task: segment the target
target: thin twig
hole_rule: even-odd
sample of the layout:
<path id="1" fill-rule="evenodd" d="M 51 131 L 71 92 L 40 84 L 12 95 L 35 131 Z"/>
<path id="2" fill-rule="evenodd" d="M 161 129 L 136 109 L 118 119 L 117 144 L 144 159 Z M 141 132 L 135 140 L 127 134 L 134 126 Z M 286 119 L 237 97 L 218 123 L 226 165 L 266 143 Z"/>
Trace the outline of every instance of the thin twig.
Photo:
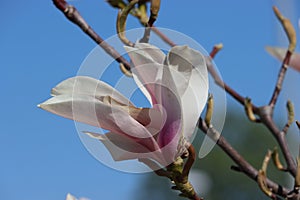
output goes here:
<path id="1" fill-rule="evenodd" d="M 286 54 L 282 64 L 281 69 L 279 73 L 277 82 L 271 99 L 269 104 L 272 108 L 275 106 L 276 102 L 281 90 L 284 79 L 287 69 L 290 59 L 295 49 L 297 40 L 296 39 L 296 33 L 294 28 L 289 19 L 285 18 L 275 6 L 274 5 L 273 9 L 276 16 L 280 22 L 285 31 L 289 41 L 289 46 Z"/>
<path id="2" fill-rule="evenodd" d="M 292 53 L 289 51 L 288 50 L 284 59 L 279 73 L 278 76 L 277 82 L 272 96 L 270 101 L 269 104 L 273 109 L 275 105 L 277 101 L 277 100 L 282 88 L 283 83 L 288 66 L 288 64 L 290 60 Z"/>

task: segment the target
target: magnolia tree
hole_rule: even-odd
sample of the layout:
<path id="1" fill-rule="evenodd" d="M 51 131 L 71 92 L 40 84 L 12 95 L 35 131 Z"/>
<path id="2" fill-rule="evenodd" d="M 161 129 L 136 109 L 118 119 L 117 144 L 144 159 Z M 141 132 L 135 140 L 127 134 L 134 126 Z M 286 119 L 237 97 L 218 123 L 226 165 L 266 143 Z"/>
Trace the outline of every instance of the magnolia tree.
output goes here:
<path id="1" fill-rule="evenodd" d="M 191 143 L 198 129 L 223 150 L 232 160 L 235 164 L 231 169 L 240 172 L 257 183 L 259 189 L 271 198 L 299 199 L 300 176 L 299 157 L 294 158 L 289 148 L 286 138 L 286 134 L 290 126 L 295 122 L 292 102 L 287 102 L 288 120 L 284 128 L 280 129 L 273 119 L 273 112 L 278 99 L 288 66 L 300 72 L 300 55 L 294 52 L 296 45 L 296 33 L 289 19 L 285 18 L 275 6 L 273 9 L 289 40 L 289 45 L 286 49 L 275 47 L 267 47 L 268 52 L 282 61 L 276 86 L 268 104 L 259 107 L 251 103 L 251 99 L 242 96 L 222 80 L 214 65 L 213 58 L 222 48 L 221 44 L 214 46 L 210 54 L 206 55 L 204 51 L 190 47 L 189 44 L 183 45 L 176 45 L 163 30 L 154 26 L 160 7 L 160 0 L 133 0 L 126 2 L 122 0 L 110 0 L 106 1 L 113 7 L 119 9 L 116 25 L 117 29 L 117 35 L 123 44 L 124 53 L 120 52 L 103 39 L 91 28 L 74 7 L 63 0 L 53 0 L 56 7 L 72 22 L 78 26 L 103 49 L 106 54 L 119 63 L 121 71 L 134 82 L 149 102 L 149 107 L 138 107 L 125 95 L 112 86 L 103 81 L 91 76 L 85 76 L 81 74 L 63 81 L 51 90 L 52 98 L 40 104 L 40 108 L 69 119 L 95 127 L 92 131 L 83 129 L 81 134 L 106 148 L 114 162 L 121 162 L 132 160 L 141 163 L 159 176 L 163 176 L 170 180 L 173 185 L 172 189 L 177 190 L 180 196 L 195 200 L 206 199 L 195 192 L 195 188 L 191 183 L 189 173 L 196 158 L 195 149 Z M 264 124 L 279 144 L 274 150 L 268 150 L 260 168 L 256 169 L 222 136 L 213 119 L 214 113 L 214 96 L 213 84 L 217 85 L 220 90 L 226 92 L 230 95 L 245 108 L 245 113 L 251 122 Z M 267 171 L 271 159 L 277 169 L 292 175 L 295 185 L 291 188 L 283 187 L 280 182 L 275 182 L 268 178 Z M 134 42 L 127 38 L 126 23 L 128 14 L 140 20 L 143 30 L 142 34 Z M 154 36 L 159 38 L 171 47 L 169 49 L 161 48 L 151 42 Z M 279 158 L 278 148 L 282 152 L 283 159 Z M 96 132 L 100 128 L 108 131 L 100 133 Z M 77 199 L 68 193 L 67 199 Z M 150 17 L 146 15 L 150 6 Z M 300 123 L 296 122 L 300 129 Z M 214 83 L 209 82 L 210 78 Z"/>

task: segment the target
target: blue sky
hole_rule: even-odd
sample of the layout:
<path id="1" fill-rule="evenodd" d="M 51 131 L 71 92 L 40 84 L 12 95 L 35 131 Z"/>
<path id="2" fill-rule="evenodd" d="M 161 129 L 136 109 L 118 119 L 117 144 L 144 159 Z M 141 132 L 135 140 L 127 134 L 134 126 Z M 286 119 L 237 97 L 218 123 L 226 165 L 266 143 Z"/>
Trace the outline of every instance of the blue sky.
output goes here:
<path id="1" fill-rule="evenodd" d="M 0 46 L 0 62 L 2 73 L 0 88 L 2 95 L 0 107 L 1 126 L 0 139 L 0 199 L 10 200 L 29 199 L 38 199 L 49 200 L 64 199 L 68 191 L 79 197 L 84 196 L 93 200 L 100 199 L 117 199 L 130 200 L 143 175 L 129 174 L 116 171 L 101 164 L 88 153 L 80 141 L 73 122 L 51 114 L 37 108 L 36 105 L 49 97 L 50 89 L 62 80 L 75 75 L 84 59 L 96 45 L 74 25 L 67 21 L 60 11 L 55 8 L 51 0 L 36 1 L 32 0 L 22 1 L 0 1 L 0 25 L 1 29 Z M 253 101 L 259 105 L 268 102 L 272 93 L 280 64 L 265 52 L 264 45 L 285 45 L 286 41 L 281 28 L 272 12 L 272 5 L 278 5 L 285 15 L 290 17 L 295 25 L 300 17 L 299 7 L 300 3 L 295 0 L 262 1 L 258 0 L 248 1 L 223 1 L 219 0 L 209 1 L 192 0 L 188 2 L 178 1 L 162 1 L 161 11 L 156 25 L 162 27 L 176 30 L 194 38 L 209 52 L 214 44 L 222 42 L 225 49 L 217 55 L 216 62 L 224 80 L 246 96 L 252 97 Z M 117 11 L 101 0 L 76 0 L 69 2 L 77 7 L 80 12 L 92 26 L 103 38 L 107 38 L 115 34 L 115 22 Z M 299 83 L 299 73 L 289 70 L 284 92 L 279 102 L 279 110 L 283 110 L 285 99 L 289 96 L 295 101 L 300 99 L 295 89 L 295 83 Z M 128 28 L 135 28 L 140 26 L 135 19 L 129 17 Z M 236 106 L 230 99 L 229 104 Z M 115 66 L 116 74 L 120 70 Z M 299 28 L 296 33 L 299 37 Z"/>

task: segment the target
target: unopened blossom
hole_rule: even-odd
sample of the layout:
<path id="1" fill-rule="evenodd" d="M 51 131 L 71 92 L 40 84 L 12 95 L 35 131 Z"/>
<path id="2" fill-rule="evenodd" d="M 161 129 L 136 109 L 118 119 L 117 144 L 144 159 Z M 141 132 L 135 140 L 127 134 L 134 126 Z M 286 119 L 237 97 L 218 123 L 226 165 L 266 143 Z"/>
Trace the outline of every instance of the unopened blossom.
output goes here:
<path id="1" fill-rule="evenodd" d="M 286 48 L 274 47 L 266 47 L 267 52 L 278 59 L 282 62 L 286 56 L 287 50 Z M 291 57 L 289 62 L 289 66 L 294 69 L 300 72 L 300 53 L 296 52 L 294 52 Z"/>
<path id="2" fill-rule="evenodd" d="M 38 106 L 43 109 L 61 116 L 94 126 L 109 130 L 109 133 L 101 134 L 86 132 L 90 136 L 100 140 L 107 148 L 115 161 L 145 158 L 154 160 L 164 166 L 172 162 L 185 151 L 185 140 L 190 140 L 195 129 L 199 117 L 206 103 L 208 92 L 208 79 L 207 70 L 204 57 L 201 53 L 186 46 L 174 46 L 166 56 L 159 48 L 148 44 L 138 43 L 133 47 L 125 47 L 133 63 L 131 69 L 135 81 L 148 100 L 151 105 L 151 108 L 136 108 L 133 103 L 112 87 L 104 82 L 90 77 L 80 76 L 74 77 L 66 80 L 57 85 L 52 91 L 53 97 Z"/>

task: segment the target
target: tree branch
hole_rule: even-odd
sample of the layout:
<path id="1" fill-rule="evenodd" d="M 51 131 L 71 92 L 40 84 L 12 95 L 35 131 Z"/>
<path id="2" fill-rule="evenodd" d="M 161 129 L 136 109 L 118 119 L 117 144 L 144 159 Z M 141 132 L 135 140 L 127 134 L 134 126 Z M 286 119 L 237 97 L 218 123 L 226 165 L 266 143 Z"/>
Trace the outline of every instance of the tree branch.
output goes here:
<path id="1" fill-rule="evenodd" d="M 269 106 L 274 107 L 277 101 L 279 95 L 281 91 L 283 83 L 288 66 L 288 64 L 290 60 L 292 53 L 289 51 L 288 50 L 284 59 L 280 70 L 278 75 L 278 79 L 274 90 L 273 94 L 269 103 Z"/>
<path id="2" fill-rule="evenodd" d="M 285 133 L 284 132 L 279 130 L 275 123 L 270 115 L 265 115 L 261 117 L 261 121 L 263 122 L 273 135 L 277 141 L 280 147 L 287 164 L 287 169 L 293 176 L 294 178 L 296 175 L 296 164 L 290 151 L 288 147 L 288 146 Z"/>
<path id="3" fill-rule="evenodd" d="M 204 120 L 200 118 L 199 120 L 198 127 L 213 140 L 214 140 L 221 149 L 238 165 L 238 169 L 243 173 L 253 180 L 257 182 L 257 180 L 258 170 L 257 170 L 250 164 L 235 150 L 217 130 L 213 128 L 208 128 Z M 272 189 L 273 193 L 283 197 L 287 197 L 289 192 L 290 191 L 286 188 L 274 182 L 269 179 L 266 179 L 266 184 L 267 182 L 268 187 Z M 209 129 L 210 129 L 210 134 L 207 134 Z M 218 140 L 215 139 L 218 138 Z"/>

